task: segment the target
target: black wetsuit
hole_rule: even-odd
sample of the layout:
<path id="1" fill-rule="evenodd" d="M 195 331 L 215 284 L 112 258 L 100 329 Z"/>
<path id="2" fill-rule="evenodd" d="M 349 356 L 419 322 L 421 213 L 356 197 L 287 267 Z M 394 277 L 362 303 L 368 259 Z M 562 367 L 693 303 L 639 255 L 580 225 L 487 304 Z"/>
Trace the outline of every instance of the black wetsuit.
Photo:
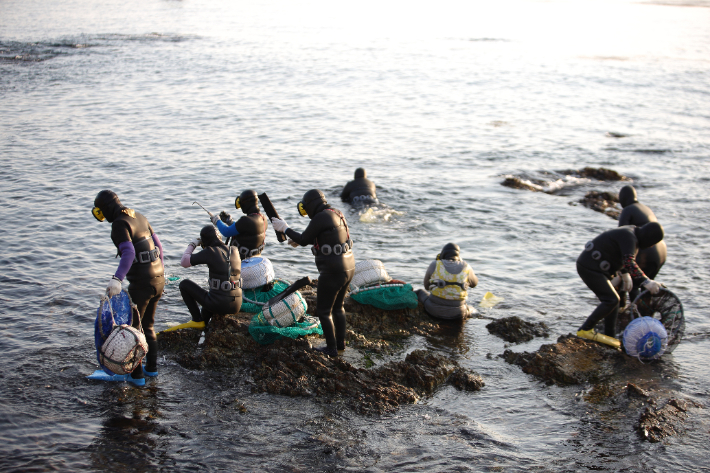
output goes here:
<path id="1" fill-rule="evenodd" d="M 578 273 L 587 286 L 594 292 L 601 302 L 583 324 L 580 330 L 590 330 L 604 318 L 605 324 L 604 334 L 615 337 L 615 327 L 619 308 L 620 298 L 616 290 L 612 285 L 610 279 L 618 271 L 622 270 L 629 273 L 634 280 L 645 281 L 646 277 L 635 262 L 635 257 L 639 248 L 639 242 L 635 232 L 637 227 L 630 225 L 606 231 L 587 243 L 584 250 L 579 256 L 576 264 Z"/>
<path id="2" fill-rule="evenodd" d="M 156 248 L 152 236 L 154 232 L 147 219 L 140 213 L 134 212 L 135 218 L 121 212 L 112 222 L 111 238 L 117 249 L 124 242 L 132 242 L 135 249 L 136 257 L 125 278 L 129 281 L 128 292 L 132 301 L 137 307 L 140 316 L 134 313 L 132 325 L 137 328 L 141 325 L 148 345 L 149 350 L 146 356 L 146 371 L 153 372 L 157 371 L 157 338 L 154 330 L 155 314 L 158 302 L 162 296 L 165 283 L 163 263 L 159 257 L 152 261 L 144 255 Z M 143 370 L 140 364 L 131 375 L 134 379 L 144 378 Z"/>
<path id="3" fill-rule="evenodd" d="M 209 292 L 191 280 L 185 279 L 181 281 L 179 286 L 183 299 L 189 310 L 193 321 L 208 324 L 213 314 L 233 314 L 239 312 L 242 304 L 242 292 L 240 284 L 241 262 L 237 248 L 218 243 L 205 248 L 201 251 L 191 255 L 189 261 L 191 266 L 206 264 L 209 269 Z M 202 306 L 201 312 L 198 304 Z"/>
<path id="4" fill-rule="evenodd" d="M 286 235 L 301 246 L 313 245 L 316 265 L 319 272 L 316 313 L 319 318 L 328 348 L 344 349 L 346 328 L 345 311 L 343 305 L 348 286 L 354 274 L 355 264 L 347 223 L 342 213 L 326 204 L 319 204 L 313 213 L 309 224 L 302 234 L 289 228 L 285 231 Z M 343 244 L 347 244 L 347 250 L 341 253 L 332 249 L 337 245 L 341 249 Z"/>
<path id="5" fill-rule="evenodd" d="M 667 248 L 664 240 L 648 248 L 640 249 L 637 255 L 636 260 L 637 264 L 650 279 L 655 279 L 666 260 L 667 254 Z M 640 227 L 650 222 L 658 222 L 652 210 L 645 205 L 637 202 L 635 202 L 628 205 L 624 206 L 619 218 L 619 226 L 630 225 L 634 225 Z M 639 290 L 635 283 L 634 289 Z"/>
<path id="6" fill-rule="evenodd" d="M 344 202 L 348 202 L 352 204 L 364 204 L 377 203 L 376 192 L 376 185 L 366 177 L 359 177 L 347 183 L 341 193 L 341 198 Z"/>

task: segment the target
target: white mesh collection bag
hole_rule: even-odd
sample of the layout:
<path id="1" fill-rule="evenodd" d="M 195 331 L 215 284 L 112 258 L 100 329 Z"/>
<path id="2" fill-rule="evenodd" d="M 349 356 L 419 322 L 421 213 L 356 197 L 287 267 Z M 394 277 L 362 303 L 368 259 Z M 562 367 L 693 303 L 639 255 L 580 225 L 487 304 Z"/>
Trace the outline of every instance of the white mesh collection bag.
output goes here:
<path id="1" fill-rule="evenodd" d="M 393 279 L 389 276 L 382 262 L 378 260 L 364 260 L 356 263 L 355 268 L 355 273 L 350 284 L 350 290 L 353 291 L 359 288 L 376 284 L 387 283 Z"/>
<path id="2" fill-rule="evenodd" d="M 256 256 L 242 261 L 241 269 L 242 289 L 254 289 L 265 285 L 274 280 L 275 276 L 274 270 L 272 264 L 268 258 Z"/>
<path id="3" fill-rule="evenodd" d="M 148 346 L 144 334 L 138 330 L 128 325 L 115 325 L 108 337 L 101 347 L 100 352 L 100 363 L 114 373 L 119 375 L 131 373 L 140 363 L 148 351 Z"/>
<path id="4" fill-rule="evenodd" d="M 283 328 L 293 325 L 296 322 L 306 313 L 307 306 L 300 293 L 296 291 L 278 302 L 272 306 L 265 305 L 262 310 L 264 318 L 270 325 Z"/>

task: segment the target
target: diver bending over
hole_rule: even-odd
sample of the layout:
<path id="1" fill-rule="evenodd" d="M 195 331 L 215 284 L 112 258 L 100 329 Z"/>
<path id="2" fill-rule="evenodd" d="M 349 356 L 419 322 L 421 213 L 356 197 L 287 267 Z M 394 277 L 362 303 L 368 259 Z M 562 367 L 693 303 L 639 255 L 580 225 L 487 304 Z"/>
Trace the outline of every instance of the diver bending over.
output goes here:
<path id="1" fill-rule="evenodd" d="M 460 247 L 453 243 L 447 243 L 433 262 L 429 266 L 424 277 L 424 287 L 429 289 L 431 293 L 424 289 L 417 290 L 418 300 L 423 303 L 427 313 L 434 317 L 449 320 L 460 320 L 472 314 L 476 310 L 466 304 L 467 288 L 474 287 L 478 284 L 478 279 L 469 265 L 460 258 Z"/>
<path id="2" fill-rule="evenodd" d="M 657 218 L 651 209 L 645 205 L 638 202 L 636 191 L 632 186 L 629 185 L 622 188 L 619 193 L 619 200 L 623 209 L 619 218 L 619 226 L 632 225 L 640 227 L 650 222 L 658 222 Z M 636 257 L 637 264 L 650 280 L 655 278 L 666 260 L 667 254 L 667 249 L 665 241 L 661 240 L 656 244 L 644 249 L 640 249 Z M 630 300 L 633 301 L 640 291 L 638 284 L 634 284 L 634 286 L 630 293 Z"/>
<path id="3" fill-rule="evenodd" d="M 240 275 L 241 271 L 241 261 L 237 248 L 232 246 L 228 247 L 222 242 L 213 225 L 209 225 L 202 228 L 199 239 L 193 240 L 187 247 L 181 259 L 181 266 L 186 268 L 196 265 L 205 264 L 209 267 L 209 292 L 203 289 L 193 281 L 185 279 L 180 282 L 179 288 L 184 301 L 192 317 L 192 323 L 183 324 L 178 328 L 204 328 L 209 322 L 213 314 L 231 314 L 239 312 L 242 302 L 242 295 Z M 195 254 L 192 253 L 199 244 L 204 249 Z M 202 311 L 197 305 L 202 305 Z"/>
<path id="4" fill-rule="evenodd" d="M 289 243 L 294 247 L 312 245 L 311 250 L 315 257 L 315 262 L 319 272 L 316 313 L 319 318 L 327 346 L 316 349 L 332 357 L 338 356 L 337 350 L 345 350 L 346 319 L 343 305 L 348 286 L 354 274 L 355 264 L 347 222 L 342 212 L 328 205 L 324 195 L 320 190 L 315 189 L 307 191 L 298 205 L 299 215 L 310 217 L 311 221 L 302 234 L 289 228 L 285 221 L 277 218 L 271 219 L 275 231 L 284 232 L 290 239 Z"/>
<path id="5" fill-rule="evenodd" d="M 212 216 L 212 223 L 216 226 L 220 233 L 226 237 L 232 237 L 231 245 L 237 247 L 242 260 L 261 254 L 264 248 L 267 225 L 267 218 L 261 214 L 258 205 L 258 197 L 256 191 L 252 190 L 245 190 L 235 199 L 235 207 L 242 210 L 245 215 L 234 222 L 229 214 L 224 211 L 220 212 L 219 216 Z"/>
<path id="6" fill-rule="evenodd" d="M 354 180 L 348 182 L 344 187 L 341 193 L 341 201 L 348 202 L 354 205 L 364 205 L 377 204 L 378 202 L 376 195 L 376 187 L 374 183 L 366 177 L 366 170 L 362 168 L 357 168 L 354 174 Z"/>
<path id="7" fill-rule="evenodd" d="M 140 364 L 129 376 L 128 381 L 137 386 L 145 385 L 144 375 L 157 376 L 157 339 L 154 330 L 154 320 L 157 304 L 163 293 L 165 282 L 163 260 L 163 251 L 161 243 L 148 221 L 143 215 L 122 205 L 117 195 L 109 190 L 103 190 L 96 195 L 92 214 L 100 221 L 107 220 L 111 225 L 111 238 L 121 258 L 117 270 L 106 288 L 109 298 L 121 292 L 121 283 L 125 277 L 129 281 L 128 292 L 133 303 L 137 306 L 138 316 L 134 313 L 132 325 L 137 328 L 142 327 L 148 346 L 145 369 Z"/>
<path id="8" fill-rule="evenodd" d="M 620 284 L 624 290 L 630 290 L 634 282 L 654 294 L 658 293 L 660 284 L 648 278 L 636 263 L 635 258 L 638 251 L 656 244 L 663 239 L 664 233 L 662 226 L 655 221 L 640 227 L 629 225 L 604 232 L 585 245 L 585 249 L 579 256 L 576 264 L 578 273 L 584 282 L 595 294 L 599 299 L 600 303 L 579 329 L 577 335 L 586 338 L 593 338 L 593 327 L 603 319 L 605 323 L 604 334 L 610 337 L 615 337 L 615 329 L 619 308 L 620 298 L 612 283 Z M 611 281 L 612 274 L 621 273 Z"/>

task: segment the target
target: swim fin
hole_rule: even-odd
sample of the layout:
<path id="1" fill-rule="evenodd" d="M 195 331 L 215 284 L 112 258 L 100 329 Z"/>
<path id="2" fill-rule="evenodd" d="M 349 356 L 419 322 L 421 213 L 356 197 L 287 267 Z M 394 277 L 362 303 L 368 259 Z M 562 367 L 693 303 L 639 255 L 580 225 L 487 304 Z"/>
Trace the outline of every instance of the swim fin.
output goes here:
<path id="1" fill-rule="evenodd" d="M 150 377 L 154 377 L 158 376 L 158 372 L 157 370 L 153 372 L 149 371 L 148 372 L 145 368 L 145 365 L 143 365 L 143 371 L 144 375 Z"/>
<path id="2" fill-rule="evenodd" d="M 109 381 L 122 382 L 127 380 L 127 375 L 116 375 L 118 374 L 111 375 L 107 374 L 104 370 L 97 370 L 90 375 L 86 377 L 87 379 L 103 381 Z"/>
<path id="3" fill-rule="evenodd" d="M 131 384 L 137 387 L 141 387 L 145 386 L 145 378 L 134 378 L 129 374 L 127 375 L 126 376 L 126 381 Z"/>
<path id="4" fill-rule="evenodd" d="M 163 332 L 175 331 L 176 330 L 191 328 L 202 330 L 205 328 L 205 322 L 196 322 L 191 320 L 191 321 L 171 327 L 167 329 L 163 330 Z"/>
<path id="5" fill-rule="evenodd" d="M 590 330 L 580 330 L 576 333 L 578 337 L 587 339 L 605 344 L 615 348 L 621 348 L 621 343 L 618 339 L 604 335 L 605 334 L 597 333 L 592 329 Z"/>

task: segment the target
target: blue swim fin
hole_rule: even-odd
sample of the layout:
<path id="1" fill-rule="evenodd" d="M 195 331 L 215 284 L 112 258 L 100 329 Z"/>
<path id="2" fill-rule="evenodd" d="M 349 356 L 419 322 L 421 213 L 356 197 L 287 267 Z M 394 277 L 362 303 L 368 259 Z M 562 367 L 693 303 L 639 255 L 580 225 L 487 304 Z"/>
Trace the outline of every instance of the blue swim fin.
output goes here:
<path id="1" fill-rule="evenodd" d="M 109 381 L 122 382 L 127 380 L 127 375 L 116 375 L 118 374 L 111 375 L 107 374 L 104 370 L 97 370 L 90 375 L 86 377 L 87 379 L 103 381 Z"/>

